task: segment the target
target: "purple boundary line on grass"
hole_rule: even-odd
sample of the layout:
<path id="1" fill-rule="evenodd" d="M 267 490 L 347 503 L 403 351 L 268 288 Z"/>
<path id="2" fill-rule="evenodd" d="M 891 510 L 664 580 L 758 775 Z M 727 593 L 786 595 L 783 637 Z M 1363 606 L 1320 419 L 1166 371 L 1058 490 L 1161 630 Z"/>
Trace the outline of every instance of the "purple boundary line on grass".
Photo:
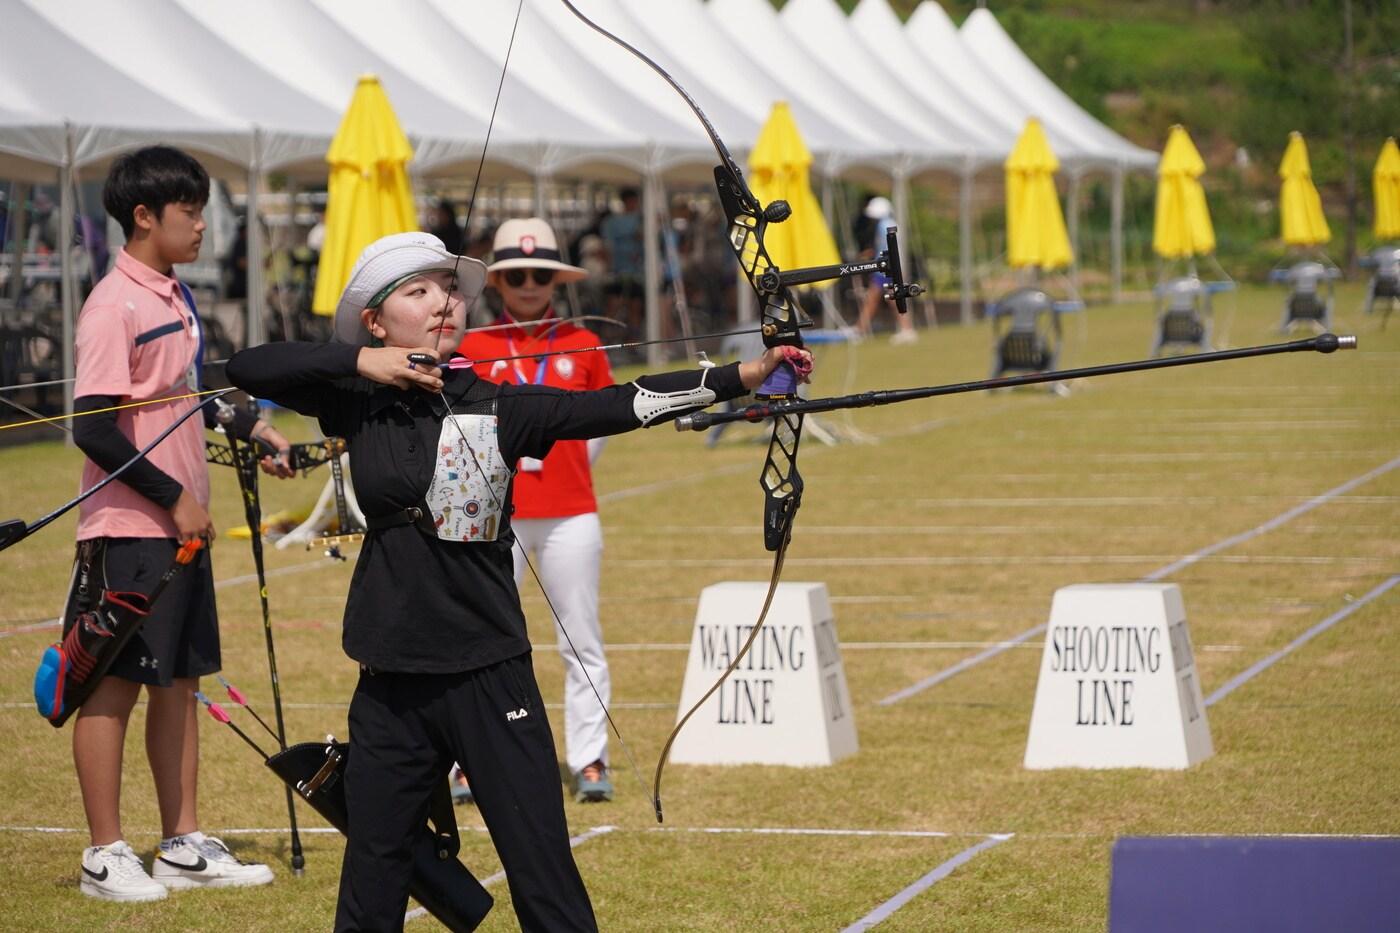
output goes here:
<path id="1" fill-rule="evenodd" d="M 1366 594 L 1307 630 L 1278 651 L 1259 661 L 1231 679 L 1211 694 L 1205 701 L 1205 706 L 1210 707 L 1242 685 L 1318 635 L 1330 628 L 1364 606 L 1383 595 L 1400 582 L 1400 574 L 1392 576 Z"/>
<path id="2" fill-rule="evenodd" d="M 911 900 L 984 851 L 1013 837 L 1009 834 L 991 836 L 979 843 L 966 849 L 944 862 L 857 921 L 844 929 L 841 933 L 858 933 L 869 929 L 887 919 Z"/>
<path id="3" fill-rule="evenodd" d="M 1144 576 L 1139 582 L 1156 582 L 1226 548 L 1245 542 L 1275 529 L 1289 521 L 1347 492 L 1400 466 L 1400 457 L 1397 457 L 1373 469 L 1276 516 L 1260 525 L 1207 546 Z M 878 706 L 892 705 L 930 688 L 1005 651 L 1017 644 L 1045 631 L 1048 623 L 1042 623 L 1006 641 L 1004 645 L 991 648 L 877 701 Z"/>

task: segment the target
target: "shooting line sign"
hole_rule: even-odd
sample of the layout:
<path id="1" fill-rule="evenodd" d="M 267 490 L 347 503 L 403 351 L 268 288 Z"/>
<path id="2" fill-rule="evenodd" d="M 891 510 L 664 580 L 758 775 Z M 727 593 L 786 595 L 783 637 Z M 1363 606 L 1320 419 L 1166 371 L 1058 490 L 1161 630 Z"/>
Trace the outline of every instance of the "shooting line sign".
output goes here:
<path id="1" fill-rule="evenodd" d="M 1063 587 L 1054 594 L 1024 761 L 1026 769 L 1139 767 L 1181 770 L 1212 756 L 1213 748 L 1202 692 L 1195 667 L 1181 591 L 1175 584 L 1088 584 Z"/>

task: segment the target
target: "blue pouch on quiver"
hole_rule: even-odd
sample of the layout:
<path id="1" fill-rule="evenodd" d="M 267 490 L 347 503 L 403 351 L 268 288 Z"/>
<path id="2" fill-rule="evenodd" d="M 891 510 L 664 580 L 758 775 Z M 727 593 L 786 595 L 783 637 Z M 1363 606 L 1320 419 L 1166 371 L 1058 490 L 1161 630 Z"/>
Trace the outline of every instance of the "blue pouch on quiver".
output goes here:
<path id="1" fill-rule="evenodd" d="M 55 643 L 46 649 L 36 670 L 34 681 L 34 697 L 39 713 L 52 722 L 64 717 L 64 688 L 69 669 L 68 659 L 61 643 Z"/>

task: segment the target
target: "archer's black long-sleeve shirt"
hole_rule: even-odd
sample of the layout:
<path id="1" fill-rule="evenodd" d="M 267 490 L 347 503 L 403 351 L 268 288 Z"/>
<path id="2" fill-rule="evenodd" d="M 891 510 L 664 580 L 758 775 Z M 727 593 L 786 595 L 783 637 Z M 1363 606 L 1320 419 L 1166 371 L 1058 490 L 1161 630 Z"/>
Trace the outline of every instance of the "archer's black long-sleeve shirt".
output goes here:
<path id="1" fill-rule="evenodd" d="M 356 564 L 344 618 L 343 648 L 350 657 L 377 670 L 416 673 L 453 673 L 480 668 L 529 651 L 525 622 L 513 576 L 510 497 L 507 491 L 500 535 L 493 543 L 468 543 L 442 540 L 409 523 L 368 533 Z M 229 381 L 255 396 L 318 418 L 325 434 L 346 438 L 356 496 L 367 517 L 386 516 L 421 504 L 432 480 L 445 408 L 436 394 L 375 384 L 356 375 L 359 346 L 287 342 L 242 350 L 227 363 Z M 499 450 L 508 465 L 523 457 L 544 458 L 555 441 L 619 434 L 641 426 L 632 406 L 638 388 L 632 383 L 589 392 L 569 392 L 545 386 L 495 385 L 464 369 L 444 372 L 444 395 L 455 414 L 497 414 Z M 710 370 L 705 382 L 722 401 L 744 394 L 736 364 Z M 644 387 L 661 392 L 694 388 L 700 377 L 697 370 L 642 377 Z"/>

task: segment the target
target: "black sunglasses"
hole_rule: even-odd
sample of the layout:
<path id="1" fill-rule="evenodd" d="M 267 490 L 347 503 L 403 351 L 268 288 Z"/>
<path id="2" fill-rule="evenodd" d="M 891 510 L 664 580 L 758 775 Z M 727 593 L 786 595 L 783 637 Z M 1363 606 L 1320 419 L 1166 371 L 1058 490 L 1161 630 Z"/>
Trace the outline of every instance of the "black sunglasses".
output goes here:
<path id="1" fill-rule="evenodd" d="M 512 288 L 518 288 L 524 285 L 526 278 L 527 270 L 519 268 L 503 270 L 502 276 L 505 283 Z M 533 268 L 528 271 L 535 284 L 541 286 L 549 285 L 553 282 L 555 275 L 555 270 L 544 268 Z"/>

